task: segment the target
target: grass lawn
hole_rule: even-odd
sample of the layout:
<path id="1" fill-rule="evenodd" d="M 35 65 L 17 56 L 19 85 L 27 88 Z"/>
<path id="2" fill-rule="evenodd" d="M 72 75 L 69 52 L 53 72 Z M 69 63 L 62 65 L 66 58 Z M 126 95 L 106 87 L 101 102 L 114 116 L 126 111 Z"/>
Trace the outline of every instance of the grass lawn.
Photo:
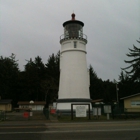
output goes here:
<path id="1" fill-rule="evenodd" d="M 107 115 L 105 114 L 103 115 L 99 116 L 101 117 L 96 117 L 91 115 L 91 116 L 90 120 L 88 116 L 86 117 L 75 117 L 75 115 L 73 115 L 73 120 L 71 119 L 71 115 L 62 115 L 58 117 L 55 115 L 55 116 L 58 120 L 60 122 L 91 122 L 106 121 L 119 121 L 123 120 L 121 121 L 126 120 L 140 120 L 140 117 L 135 117 L 127 116 L 127 119 L 126 116 L 122 115 L 116 116 L 115 115 L 114 120 L 110 114 L 109 120 L 107 119 Z"/>
<path id="2" fill-rule="evenodd" d="M 92 116 L 91 115 L 90 120 L 88 116 L 86 117 L 77 117 L 73 116 L 73 120 L 72 121 L 71 116 L 66 115 L 68 116 L 64 115 L 61 115 L 63 116 L 58 117 L 58 121 L 61 122 L 89 122 L 96 121 L 107 120 L 107 117 L 104 115 L 100 116 L 99 118 Z M 112 118 L 109 119 L 112 120 Z"/>

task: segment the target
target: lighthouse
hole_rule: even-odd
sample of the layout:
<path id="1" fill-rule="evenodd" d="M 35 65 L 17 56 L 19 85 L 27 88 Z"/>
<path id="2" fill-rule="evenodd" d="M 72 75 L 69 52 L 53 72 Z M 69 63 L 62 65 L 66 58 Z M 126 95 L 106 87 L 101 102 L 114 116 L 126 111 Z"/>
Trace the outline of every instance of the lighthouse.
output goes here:
<path id="1" fill-rule="evenodd" d="M 71 19 L 63 23 L 64 30 L 64 34 L 60 36 L 60 42 L 61 46 L 60 55 L 60 70 L 59 89 L 57 103 L 57 111 L 64 113 L 70 113 L 71 109 L 71 104 L 90 104 L 91 107 L 91 101 L 89 91 L 89 84 L 90 86 L 89 79 L 89 71 L 87 67 L 86 55 L 87 53 L 86 51 L 87 37 L 83 32 L 84 23 L 80 21 L 75 19 L 75 15 L 73 12 Z M 88 105 L 87 108 L 88 110 Z"/>

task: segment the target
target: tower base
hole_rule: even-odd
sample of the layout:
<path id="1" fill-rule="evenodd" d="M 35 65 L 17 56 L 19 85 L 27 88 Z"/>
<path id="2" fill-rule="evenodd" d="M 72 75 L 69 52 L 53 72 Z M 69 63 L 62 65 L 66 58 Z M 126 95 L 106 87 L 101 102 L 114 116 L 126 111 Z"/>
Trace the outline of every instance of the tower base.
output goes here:
<path id="1" fill-rule="evenodd" d="M 56 110 L 57 114 L 70 115 L 71 114 L 72 106 L 70 105 L 74 104 L 73 107 L 73 111 L 75 114 L 76 105 L 87 105 L 86 109 L 87 109 L 88 112 L 89 110 L 89 108 L 88 103 L 90 106 L 90 111 L 92 111 L 92 106 L 91 101 L 93 100 L 89 99 L 84 99 L 75 98 L 71 99 L 58 99 L 57 102 L 57 106 Z"/>

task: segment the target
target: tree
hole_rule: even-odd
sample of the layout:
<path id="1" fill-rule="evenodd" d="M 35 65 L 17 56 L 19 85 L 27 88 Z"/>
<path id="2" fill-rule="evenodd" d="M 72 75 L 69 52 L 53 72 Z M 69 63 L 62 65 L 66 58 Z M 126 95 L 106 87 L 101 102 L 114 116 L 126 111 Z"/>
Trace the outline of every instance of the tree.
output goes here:
<path id="1" fill-rule="evenodd" d="M 129 54 L 125 54 L 129 57 L 133 57 L 135 58 L 129 61 L 124 60 L 126 61 L 124 62 L 129 64 L 131 65 L 125 68 L 122 68 L 122 70 L 126 70 L 125 71 L 133 81 L 139 81 L 140 83 L 140 48 L 139 48 L 134 45 L 133 44 L 133 49 L 129 49 L 130 53 L 129 51 Z M 129 69 L 131 68 L 131 70 L 130 71 L 126 71 Z M 140 41 L 136 41 L 139 43 L 140 43 Z"/>
<path id="2" fill-rule="evenodd" d="M 17 57 L 13 54 L 12 53 L 10 57 L 5 57 L 5 58 L 1 56 L 0 57 L 0 95 L 2 98 L 3 99 L 9 99 L 9 98 L 13 100 L 13 106 L 16 106 L 17 105 L 18 97 L 18 81 L 19 73 L 18 64 L 16 58 Z"/>
<path id="3" fill-rule="evenodd" d="M 47 64 L 44 65 L 46 65 L 47 77 L 47 81 L 45 82 L 46 84 L 46 98 L 47 102 L 52 103 L 58 96 L 59 79 L 60 72 L 59 71 L 59 65 L 60 53 L 59 51 L 56 55 L 52 54 L 53 55 L 49 56 Z"/>
<path id="4" fill-rule="evenodd" d="M 99 79 L 96 73 L 91 65 L 90 66 L 89 70 L 90 72 L 90 93 L 91 99 L 95 100 L 96 99 L 103 99 L 105 103 L 106 102 L 112 102 L 112 100 L 116 99 L 115 84 L 112 82 L 108 80 L 106 81 L 102 81 L 102 79 Z"/>
<path id="5" fill-rule="evenodd" d="M 21 90 L 20 94 L 20 98 L 21 100 L 25 100 L 46 101 L 47 104 L 49 104 L 53 102 L 57 97 L 58 92 L 59 80 L 59 56 L 60 54 L 59 51 L 57 55 L 52 54 L 48 59 L 46 64 L 43 63 L 41 57 L 37 56 L 34 60 L 30 59 L 31 60 L 27 60 L 27 64 L 25 66 L 25 70 L 22 72 L 20 72 L 20 80 L 19 78 Z"/>
<path id="6" fill-rule="evenodd" d="M 118 90 L 119 94 L 118 93 L 119 97 L 120 98 L 132 95 L 138 93 L 140 90 L 140 82 L 136 81 L 135 82 L 131 79 L 130 79 L 128 74 L 123 72 L 123 70 L 119 76 L 119 80 L 118 84 L 119 92 Z"/>
<path id="7" fill-rule="evenodd" d="M 92 66 L 90 65 L 89 69 L 90 75 L 90 95 L 91 99 L 95 100 L 96 99 L 103 99 L 103 89 L 102 80 L 98 78 L 98 77 Z"/>
<path id="8" fill-rule="evenodd" d="M 108 79 L 109 80 L 104 81 L 103 84 L 104 89 L 103 90 L 103 94 L 104 102 L 111 102 L 116 99 L 116 88 L 115 83 L 114 83 Z"/>
<path id="9" fill-rule="evenodd" d="M 34 100 L 39 101 L 45 100 L 45 96 L 43 88 L 42 90 L 42 85 L 41 85 L 43 80 L 46 78 L 46 71 L 45 66 L 42 61 L 41 57 L 37 56 L 33 62 L 31 58 L 25 66 L 25 70 L 26 86 L 27 91 L 26 95 L 28 92 L 29 98 L 30 100 Z"/>

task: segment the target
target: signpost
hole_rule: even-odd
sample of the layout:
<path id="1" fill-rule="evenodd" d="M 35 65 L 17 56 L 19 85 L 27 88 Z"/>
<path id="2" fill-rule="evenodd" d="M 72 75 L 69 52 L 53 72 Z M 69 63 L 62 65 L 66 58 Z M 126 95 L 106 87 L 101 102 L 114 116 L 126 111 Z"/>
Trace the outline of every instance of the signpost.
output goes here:
<path id="1" fill-rule="evenodd" d="M 31 110 L 30 112 L 30 116 L 33 116 L 33 112 Z"/>
<path id="2" fill-rule="evenodd" d="M 101 117 L 101 108 L 99 107 L 94 107 L 93 110 L 93 114 L 96 118 L 96 115 L 98 119 L 100 115 Z"/>
<path id="3" fill-rule="evenodd" d="M 107 120 L 109 120 L 109 113 L 111 113 L 111 105 L 104 105 L 104 113 L 107 113 Z"/>
<path id="4" fill-rule="evenodd" d="M 76 117 L 86 117 L 87 116 L 86 111 L 86 105 L 77 105 L 76 108 Z"/>
<path id="5" fill-rule="evenodd" d="M 71 104 L 71 120 L 73 120 L 73 105 L 76 105 L 76 111 L 75 109 L 76 117 L 78 116 L 82 117 L 86 117 L 85 113 L 86 115 L 86 106 L 88 105 L 88 106 L 89 120 L 90 118 L 90 104 L 75 104 Z"/>

